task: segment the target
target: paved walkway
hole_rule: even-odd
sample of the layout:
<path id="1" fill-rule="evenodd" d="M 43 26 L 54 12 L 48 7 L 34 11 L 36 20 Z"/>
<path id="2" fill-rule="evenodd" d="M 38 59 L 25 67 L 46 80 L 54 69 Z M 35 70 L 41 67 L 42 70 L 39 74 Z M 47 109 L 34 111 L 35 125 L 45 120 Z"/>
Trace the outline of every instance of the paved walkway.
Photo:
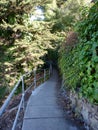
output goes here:
<path id="1" fill-rule="evenodd" d="M 22 130 L 78 130 L 77 127 L 74 126 L 65 119 L 63 112 L 63 111 L 60 106 L 58 106 L 57 102 L 56 91 L 57 75 L 57 74 L 55 71 L 54 73 L 50 80 L 49 80 L 43 84 L 38 87 L 35 91 L 33 91 L 31 96 L 28 102 L 27 108 L 25 113 L 24 118 Z"/>

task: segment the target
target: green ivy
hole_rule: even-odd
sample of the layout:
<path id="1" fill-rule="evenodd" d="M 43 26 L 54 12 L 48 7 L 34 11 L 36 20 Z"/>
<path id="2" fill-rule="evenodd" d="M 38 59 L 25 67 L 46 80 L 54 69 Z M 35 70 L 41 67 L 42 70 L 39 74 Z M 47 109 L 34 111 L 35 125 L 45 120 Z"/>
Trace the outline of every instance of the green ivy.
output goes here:
<path id="1" fill-rule="evenodd" d="M 93 5 L 90 9 L 86 9 L 86 14 L 82 16 L 81 20 L 76 23 L 75 28 L 78 33 L 79 37 L 79 41 L 77 45 L 69 51 L 67 51 L 63 49 L 63 51 L 61 50 L 59 65 L 61 69 L 61 71 L 64 76 L 65 82 L 67 87 L 70 89 L 78 91 L 79 95 L 83 96 L 84 97 L 92 103 L 97 104 L 98 104 L 98 2 L 97 2 L 93 4 Z M 85 7 L 83 11 L 82 11 L 83 13 L 85 9 Z"/>

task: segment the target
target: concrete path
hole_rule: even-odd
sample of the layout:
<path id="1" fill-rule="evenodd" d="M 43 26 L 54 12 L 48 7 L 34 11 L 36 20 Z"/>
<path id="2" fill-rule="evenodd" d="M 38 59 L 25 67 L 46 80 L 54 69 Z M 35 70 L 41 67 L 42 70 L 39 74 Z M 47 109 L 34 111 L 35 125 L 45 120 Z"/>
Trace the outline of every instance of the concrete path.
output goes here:
<path id="1" fill-rule="evenodd" d="M 22 130 L 79 130 L 78 128 L 71 123 L 65 119 L 63 112 L 63 111 L 59 105 L 58 107 L 56 93 L 57 74 L 55 71 L 54 73 L 50 80 L 49 80 L 43 84 L 38 87 L 35 91 L 33 91 L 31 96 L 28 102 L 27 108 L 25 113 L 24 118 Z"/>

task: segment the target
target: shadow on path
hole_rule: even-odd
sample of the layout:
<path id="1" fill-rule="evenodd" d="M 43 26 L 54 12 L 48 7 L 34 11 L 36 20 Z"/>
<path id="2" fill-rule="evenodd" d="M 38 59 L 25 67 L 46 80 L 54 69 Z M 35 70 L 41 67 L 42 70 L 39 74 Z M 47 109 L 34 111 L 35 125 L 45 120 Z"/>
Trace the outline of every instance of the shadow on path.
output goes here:
<path id="1" fill-rule="evenodd" d="M 66 118 L 65 117 L 63 110 L 59 104 L 58 106 L 57 99 L 57 86 L 58 78 L 58 74 L 56 70 L 55 71 L 54 69 L 53 74 L 49 80 L 43 84 L 38 87 L 35 91 L 33 91 L 31 96 L 28 102 L 28 103 L 24 117 L 23 125 L 22 130 L 82 130 L 75 125 Z"/>

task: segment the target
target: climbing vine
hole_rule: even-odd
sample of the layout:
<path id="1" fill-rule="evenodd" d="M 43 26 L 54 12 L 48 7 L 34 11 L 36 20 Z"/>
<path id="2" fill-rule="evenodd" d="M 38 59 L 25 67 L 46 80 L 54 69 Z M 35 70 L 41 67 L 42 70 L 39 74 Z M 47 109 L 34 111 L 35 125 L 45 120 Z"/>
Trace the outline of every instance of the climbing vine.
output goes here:
<path id="1" fill-rule="evenodd" d="M 68 88 L 72 89 L 73 90 L 78 91 L 79 95 L 84 97 L 93 103 L 98 104 L 98 21 L 98 2 L 97 2 L 93 4 L 90 9 L 85 8 L 84 9 L 86 9 L 86 14 L 83 16 L 82 16 L 81 20 L 77 22 L 74 28 L 78 34 L 78 41 L 76 45 L 74 41 L 74 47 L 71 46 L 69 40 L 69 44 L 65 50 L 64 47 L 62 52 L 61 50 L 61 55 L 59 64 L 61 69 L 61 71 L 64 75 L 65 83 L 67 83 Z M 65 43 L 63 43 L 66 48 L 67 39 L 69 38 L 67 38 Z M 84 12 L 84 11 L 82 8 L 82 12 Z M 70 39 L 73 39 L 71 36 Z"/>

